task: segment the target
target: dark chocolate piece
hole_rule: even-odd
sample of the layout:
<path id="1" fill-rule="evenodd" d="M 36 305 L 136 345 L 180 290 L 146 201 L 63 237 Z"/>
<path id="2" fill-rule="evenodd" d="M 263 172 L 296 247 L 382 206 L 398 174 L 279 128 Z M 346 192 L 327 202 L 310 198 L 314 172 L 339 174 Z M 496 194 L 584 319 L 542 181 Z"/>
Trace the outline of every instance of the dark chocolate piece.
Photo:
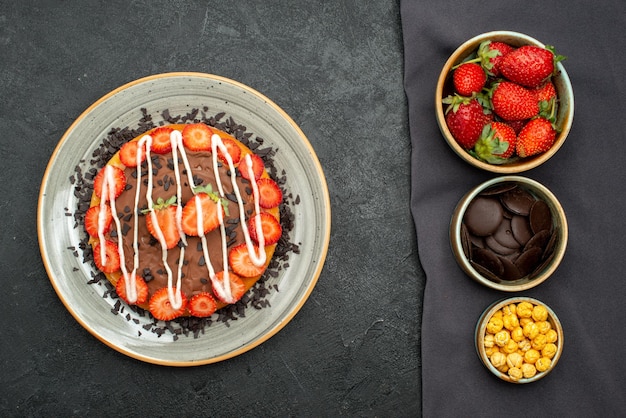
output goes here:
<path id="1" fill-rule="evenodd" d="M 514 264 L 516 265 L 522 275 L 525 276 L 532 271 L 535 266 L 540 262 L 542 253 L 543 253 L 542 249 L 538 247 L 531 247 L 524 251 L 516 260 Z"/>
<path id="2" fill-rule="evenodd" d="M 520 215 L 515 215 L 511 220 L 511 227 L 513 235 L 517 242 L 523 246 L 527 243 L 534 234 L 531 228 L 528 218 Z"/>
<path id="3" fill-rule="evenodd" d="M 502 203 L 507 209 L 516 214 L 521 215 L 527 216 L 529 214 L 531 206 L 534 204 L 535 200 L 533 196 L 527 191 L 519 187 L 513 189 L 504 193 L 500 197 Z"/>
<path id="4" fill-rule="evenodd" d="M 516 240 L 512 231 L 511 220 L 504 218 L 500 224 L 498 228 L 494 233 L 493 236 L 496 241 L 502 245 L 509 248 L 516 249 L 520 247 L 520 243 L 516 241 Z"/>
<path id="5" fill-rule="evenodd" d="M 533 232 L 536 233 L 543 230 L 549 230 L 552 225 L 552 217 L 550 209 L 548 205 L 544 201 L 538 200 L 532 205 L 530 210 L 529 217 L 530 226 Z"/>
<path id="6" fill-rule="evenodd" d="M 473 253 L 473 257 L 472 261 L 482 266 L 498 276 L 502 275 L 504 267 L 498 256 L 493 252 L 489 250 L 485 249 L 476 248 Z"/>
<path id="7" fill-rule="evenodd" d="M 486 236 L 491 234 L 496 231 L 503 218 L 503 212 L 502 207 L 496 199 L 483 197 L 477 197 L 469 204 L 464 217 L 464 221 L 469 231 L 474 234 L 480 236 Z"/>

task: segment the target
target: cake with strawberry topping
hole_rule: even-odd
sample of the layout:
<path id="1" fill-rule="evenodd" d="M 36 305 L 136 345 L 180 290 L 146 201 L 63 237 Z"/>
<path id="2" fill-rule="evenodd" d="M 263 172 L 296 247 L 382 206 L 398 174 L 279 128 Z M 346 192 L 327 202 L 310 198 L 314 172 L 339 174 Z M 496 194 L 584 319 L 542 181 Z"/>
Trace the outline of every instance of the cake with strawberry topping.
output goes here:
<path id="1" fill-rule="evenodd" d="M 95 176 L 90 206 L 83 217 L 93 254 L 93 261 L 115 288 L 117 295 L 128 304 L 148 310 L 155 319 L 167 321 L 183 316 L 210 317 L 216 310 L 239 301 L 246 291 L 258 281 L 267 268 L 282 233 L 279 208 L 283 199 L 281 188 L 269 175 L 262 159 L 244 144 L 225 132 L 203 123 L 174 124 L 153 128 L 125 143 Z"/>

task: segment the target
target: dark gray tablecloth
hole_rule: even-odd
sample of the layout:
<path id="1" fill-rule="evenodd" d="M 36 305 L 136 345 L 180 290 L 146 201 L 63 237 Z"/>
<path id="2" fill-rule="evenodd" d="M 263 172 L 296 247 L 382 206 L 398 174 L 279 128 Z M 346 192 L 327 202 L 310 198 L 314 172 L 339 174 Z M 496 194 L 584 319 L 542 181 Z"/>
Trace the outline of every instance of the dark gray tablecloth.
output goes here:
<path id="1" fill-rule="evenodd" d="M 626 269 L 625 180 L 626 130 L 624 111 L 626 55 L 623 28 L 626 8 L 623 0 L 530 2 L 488 0 L 478 3 L 444 0 L 428 3 L 412 0 L 401 0 L 401 11 L 405 57 L 405 90 L 408 98 L 412 155 L 412 192 L 411 205 L 417 231 L 419 254 L 427 279 L 423 306 L 422 331 L 422 387 L 424 416 L 623 416 L 626 412 L 625 310 L 626 282 L 624 275 Z M 567 213 L 570 235 L 566 255 L 559 269 L 547 282 L 522 294 L 540 299 L 555 310 L 564 327 L 564 352 L 554 371 L 543 379 L 528 385 L 509 384 L 494 377 L 480 363 L 473 346 L 473 332 L 478 317 L 489 303 L 509 295 L 482 287 L 465 276 L 453 259 L 447 235 L 450 217 L 457 202 L 470 188 L 495 175 L 472 168 L 453 153 L 439 133 L 434 114 L 434 94 L 438 75 L 448 56 L 464 41 L 478 34 L 494 30 L 511 30 L 525 33 L 547 44 L 555 45 L 558 52 L 568 57 L 564 64 L 572 82 L 575 96 L 575 113 L 573 127 L 563 148 L 547 164 L 522 174 L 544 184 L 556 194 Z"/>

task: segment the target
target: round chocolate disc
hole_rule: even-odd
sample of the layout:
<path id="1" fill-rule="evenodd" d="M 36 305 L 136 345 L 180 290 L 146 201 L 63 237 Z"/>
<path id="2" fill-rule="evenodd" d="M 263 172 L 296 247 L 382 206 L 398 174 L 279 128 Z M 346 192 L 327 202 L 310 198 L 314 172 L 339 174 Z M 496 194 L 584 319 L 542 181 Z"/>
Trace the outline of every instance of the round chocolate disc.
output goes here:
<path id="1" fill-rule="evenodd" d="M 536 247 L 541 249 L 543 252 L 543 250 L 550 239 L 551 235 L 550 231 L 546 230 L 542 230 L 534 235 L 526 244 L 524 248 L 524 252 L 532 247 Z"/>
<path id="2" fill-rule="evenodd" d="M 530 240 L 534 233 L 530 225 L 529 220 L 527 217 L 516 215 L 511 219 L 511 229 L 516 240 L 518 242 L 523 246 Z"/>
<path id="3" fill-rule="evenodd" d="M 537 200 L 532 206 L 529 213 L 530 226 L 533 232 L 536 233 L 545 229 L 548 230 L 552 227 L 552 217 L 550 209 L 548 204 L 541 200 Z"/>
<path id="4" fill-rule="evenodd" d="M 523 277 L 533 271 L 535 267 L 539 264 L 543 252 L 541 248 L 535 247 L 531 247 L 523 252 L 515 261 L 514 263 L 519 270 Z"/>
<path id="5" fill-rule="evenodd" d="M 503 182 L 505 183 L 500 183 L 496 185 L 489 187 L 481 192 L 480 194 L 486 196 L 491 196 L 503 193 L 517 187 L 516 183 L 512 182 Z"/>
<path id="6" fill-rule="evenodd" d="M 535 200 L 533 196 L 529 192 L 519 187 L 515 187 L 517 188 L 511 190 L 504 193 L 500 196 L 502 203 L 507 209 L 516 214 L 521 215 L 527 216 L 530 212 L 530 207 L 534 204 Z"/>
<path id="7" fill-rule="evenodd" d="M 504 218 L 495 232 L 494 231 L 493 237 L 502 245 L 509 248 L 516 249 L 520 248 L 520 243 L 516 241 L 512 229 L 511 220 Z"/>
<path id="8" fill-rule="evenodd" d="M 503 210 L 501 205 L 496 199 L 479 196 L 472 200 L 469 205 L 464 216 L 464 222 L 470 232 L 479 236 L 486 236 L 495 232 L 503 218 Z"/>
<path id="9" fill-rule="evenodd" d="M 493 273 L 499 277 L 503 272 L 503 267 L 502 263 L 497 255 L 493 252 L 487 249 L 476 248 L 473 252 L 473 257 L 472 261 L 480 265 Z"/>
<path id="10" fill-rule="evenodd" d="M 485 238 L 485 243 L 487 247 L 499 255 L 510 255 L 520 250 L 518 244 L 518 248 L 512 248 L 505 246 L 501 244 L 495 239 L 494 235 L 491 235 Z"/>
<path id="11" fill-rule="evenodd" d="M 503 273 L 500 277 L 504 280 L 510 281 L 519 279 L 523 276 L 519 269 L 512 261 L 505 257 L 500 257 L 500 261 L 502 262 L 503 266 Z"/>

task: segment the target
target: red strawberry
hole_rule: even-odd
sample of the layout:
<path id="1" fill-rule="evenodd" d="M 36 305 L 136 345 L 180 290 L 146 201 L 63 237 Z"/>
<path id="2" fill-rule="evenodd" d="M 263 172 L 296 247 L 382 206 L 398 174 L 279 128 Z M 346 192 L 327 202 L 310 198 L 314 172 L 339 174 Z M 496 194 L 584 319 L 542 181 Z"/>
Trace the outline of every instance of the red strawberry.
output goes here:
<path id="1" fill-rule="evenodd" d="M 192 316 L 199 317 L 208 317 L 212 315 L 217 309 L 217 304 L 215 300 L 211 294 L 207 292 L 202 292 L 197 294 L 190 298 L 188 306 L 189 311 Z"/>
<path id="2" fill-rule="evenodd" d="M 278 185 L 273 179 L 269 178 L 262 178 L 257 181 L 257 185 L 259 192 L 259 206 L 266 209 L 274 208 L 279 206 L 282 201 L 283 197 L 281 189 Z"/>
<path id="3" fill-rule="evenodd" d="M 176 207 L 175 203 L 176 197 L 174 196 L 166 201 L 161 198 L 157 199 L 157 204 L 153 206 L 153 212 L 148 211 L 145 213 L 146 225 L 149 232 L 155 239 L 159 240 L 159 235 L 156 228 L 155 220 L 165 240 L 166 248 L 170 249 L 176 246 L 180 239 L 180 235 L 176 221 Z"/>
<path id="4" fill-rule="evenodd" d="M 249 255 L 247 247 L 245 243 L 244 243 L 232 248 L 229 252 L 229 264 L 232 270 L 238 275 L 244 277 L 255 277 L 261 275 L 265 269 L 265 266 L 258 266 L 254 265 Z M 256 255 L 258 252 L 258 248 L 255 244 L 253 247 Z"/>
<path id="5" fill-rule="evenodd" d="M 258 155 L 254 154 L 247 154 L 250 156 L 252 164 L 252 168 L 255 180 L 259 179 L 263 173 L 264 169 L 264 163 L 262 159 Z M 241 159 L 238 167 L 241 175 L 244 178 L 250 180 L 249 169 L 247 165 L 247 158 L 243 157 Z"/>
<path id="6" fill-rule="evenodd" d="M 213 293 L 222 302 L 230 304 L 237 302 L 244 294 L 246 290 L 245 285 L 242 279 L 234 273 L 229 272 L 230 296 L 225 286 L 224 279 L 224 271 L 217 273 L 214 278 L 211 279 Z"/>
<path id="7" fill-rule="evenodd" d="M 554 70 L 555 55 L 551 50 L 533 45 L 526 45 L 520 47 L 504 56 L 499 64 L 502 75 L 509 80 L 526 87 L 533 88 L 537 87 L 545 80 L 553 74 Z"/>
<path id="8" fill-rule="evenodd" d="M 105 172 L 108 171 L 112 174 L 112 185 L 109 184 L 113 190 L 114 197 L 117 198 L 124 190 L 126 186 L 126 178 L 124 172 L 120 168 L 108 165 L 99 171 L 94 180 L 94 191 L 96 196 L 106 201 L 110 200 L 108 191 L 103 198 L 103 185 L 105 178 Z"/>
<path id="9" fill-rule="evenodd" d="M 264 212 L 259 214 L 260 215 L 262 231 L 265 245 L 271 245 L 277 243 L 282 234 L 282 228 L 278 220 L 270 213 Z M 252 216 L 248 222 L 248 227 L 251 239 L 258 243 L 258 238 L 256 227 L 256 216 Z"/>
<path id="10" fill-rule="evenodd" d="M 453 73 L 453 84 L 457 93 L 463 96 L 470 96 L 481 91 L 487 81 L 487 77 L 484 70 L 478 63 L 472 62 L 466 62 L 458 66 Z"/>
<path id="11" fill-rule="evenodd" d="M 234 140 L 227 138 L 222 138 L 222 141 L 231 157 L 232 161 L 235 165 L 239 163 L 241 159 L 241 148 L 236 144 Z M 218 147 L 218 155 L 219 159 L 225 163 L 227 163 L 226 158 Z"/>
<path id="12" fill-rule="evenodd" d="M 478 54 L 482 59 L 481 61 L 483 66 L 487 71 L 489 75 L 496 77 L 500 75 L 500 62 L 503 56 L 514 50 L 512 46 L 503 42 L 493 41 L 485 41 L 479 47 Z"/>
<path id="13" fill-rule="evenodd" d="M 134 304 L 139 305 L 145 303 L 148 299 L 148 288 L 147 284 L 143 278 L 137 275 L 135 279 L 136 295 L 136 300 L 133 302 L 130 301 L 128 295 L 126 291 L 126 278 L 122 275 L 118 280 L 116 284 L 116 291 L 117 295 L 127 303 L 132 305 Z"/>
<path id="14" fill-rule="evenodd" d="M 550 80 L 536 88 L 530 91 L 535 95 L 537 101 L 540 102 L 544 101 L 548 102 L 556 97 L 556 89 L 553 83 Z"/>
<path id="15" fill-rule="evenodd" d="M 172 149 L 171 140 L 170 140 L 173 129 L 169 127 L 159 127 L 152 131 L 150 135 L 152 139 L 151 148 L 151 152 L 158 154 L 165 154 L 170 153 Z"/>
<path id="16" fill-rule="evenodd" d="M 478 158 L 492 164 L 501 164 L 506 162 L 514 154 L 516 147 L 516 132 L 508 125 L 501 122 L 492 122 L 484 127 L 481 137 L 475 145 L 474 150 Z"/>
<path id="17" fill-rule="evenodd" d="M 182 304 L 178 309 L 174 308 L 169 300 L 168 289 L 164 287 L 155 292 L 150 299 L 149 304 L 149 310 L 153 317 L 159 320 L 168 321 L 176 318 L 182 315 L 185 311 L 187 304 L 186 296 L 181 291 Z"/>
<path id="18" fill-rule="evenodd" d="M 117 244 L 111 241 L 106 240 L 97 244 L 94 249 L 93 254 L 94 261 L 96 265 L 99 270 L 105 273 L 113 273 L 120 270 L 120 258 Z M 105 257 L 105 262 L 106 263 L 102 264 L 102 248 L 104 245 Z"/>
<path id="19" fill-rule="evenodd" d="M 517 84 L 505 81 L 496 85 L 492 92 L 492 105 L 494 112 L 504 120 L 517 120 L 528 119 L 538 114 L 539 107 L 534 95 L 527 89 Z"/>
<path id="20" fill-rule="evenodd" d="M 531 120 L 524 127 L 519 134 L 516 149 L 518 155 L 522 158 L 542 153 L 550 149 L 555 141 L 556 132 L 550 121 L 544 118 L 539 117 Z"/>
<path id="21" fill-rule="evenodd" d="M 184 127 L 182 131 L 182 138 L 184 146 L 192 151 L 211 151 L 211 139 L 213 132 L 208 126 L 202 123 L 197 123 L 195 124 L 189 124 Z"/>
<path id="22" fill-rule="evenodd" d="M 451 96 L 443 100 L 444 103 L 449 104 L 445 117 L 446 123 L 452 135 L 461 146 L 466 149 L 471 149 L 478 139 L 482 131 L 483 127 L 487 122 L 483 107 L 476 99 L 467 100 L 463 99 L 458 96 Z"/>
<path id="23" fill-rule="evenodd" d="M 217 195 L 210 190 L 210 186 L 197 188 L 196 189 L 197 194 L 187 202 L 182 211 L 182 228 L 185 234 L 193 236 L 199 236 L 200 234 L 197 227 L 198 203 L 201 207 L 202 215 L 203 235 L 215 229 L 219 226 L 218 210 L 224 211 L 223 205 L 217 203 L 218 199 Z"/>
<path id="24" fill-rule="evenodd" d="M 92 237 L 98 237 L 98 226 L 100 210 L 100 205 L 96 205 L 91 207 L 86 211 L 84 221 L 85 228 L 87 233 Z M 111 210 L 109 205 L 105 205 L 105 210 L 103 228 L 103 233 L 107 233 L 110 229 L 113 219 Z"/>
<path id="25" fill-rule="evenodd" d="M 512 127 L 516 134 L 517 136 L 521 130 L 526 124 L 529 120 L 512 120 L 510 121 L 506 121 L 505 123 L 511 127 Z"/>
<path id="26" fill-rule="evenodd" d="M 120 148 L 119 153 L 119 157 L 121 162 L 127 167 L 137 167 L 137 162 L 136 158 L 139 151 L 138 141 L 132 141 L 126 143 Z M 145 148 L 143 146 L 140 152 L 141 152 L 139 164 L 143 163 L 146 157 Z"/>

